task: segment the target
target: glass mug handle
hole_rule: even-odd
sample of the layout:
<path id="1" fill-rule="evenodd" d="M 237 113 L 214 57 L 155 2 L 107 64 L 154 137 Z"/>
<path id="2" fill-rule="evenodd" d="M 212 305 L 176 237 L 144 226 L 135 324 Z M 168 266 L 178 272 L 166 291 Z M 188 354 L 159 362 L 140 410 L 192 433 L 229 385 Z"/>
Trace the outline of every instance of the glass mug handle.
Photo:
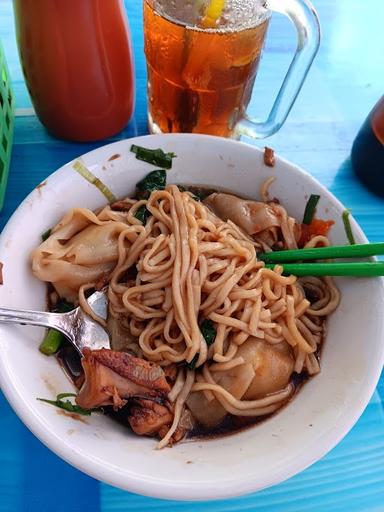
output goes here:
<path id="1" fill-rule="evenodd" d="M 240 120 L 235 129 L 237 135 L 245 135 L 254 138 L 265 138 L 277 132 L 284 123 L 299 93 L 319 47 L 320 41 L 320 26 L 316 12 L 308 0 L 266 0 L 264 5 L 267 9 L 286 15 L 296 27 L 298 38 L 297 49 L 270 113 L 265 122 L 259 122 L 245 114 L 244 118 Z"/>

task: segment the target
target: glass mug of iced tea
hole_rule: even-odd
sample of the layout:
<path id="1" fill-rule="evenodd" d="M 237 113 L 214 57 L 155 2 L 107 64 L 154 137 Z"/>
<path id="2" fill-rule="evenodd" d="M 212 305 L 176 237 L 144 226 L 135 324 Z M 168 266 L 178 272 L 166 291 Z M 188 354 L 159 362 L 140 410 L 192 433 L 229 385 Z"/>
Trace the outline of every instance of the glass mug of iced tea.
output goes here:
<path id="1" fill-rule="evenodd" d="M 308 0 L 144 0 L 144 33 L 148 75 L 148 112 L 149 128 L 152 133 L 187 132 L 202 133 L 237 138 L 242 135 L 258 138 L 266 137 L 276 132 L 285 121 L 299 92 L 318 49 L 320 40 L 320 29 L 316 13 Z M 272 10 L 285 14 L 295 25 L 298 36 L 297 50 L 267 120 L 262 123 L 250 118 L 246 112 L 251 96 Z"/>

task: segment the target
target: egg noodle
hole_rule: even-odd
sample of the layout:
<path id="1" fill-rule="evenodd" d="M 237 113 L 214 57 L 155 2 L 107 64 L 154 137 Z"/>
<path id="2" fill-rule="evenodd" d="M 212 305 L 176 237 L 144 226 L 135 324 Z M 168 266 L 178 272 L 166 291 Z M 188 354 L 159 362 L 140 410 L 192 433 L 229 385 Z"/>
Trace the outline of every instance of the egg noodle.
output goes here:
<path id="1" fill-rule="evenodd" d="M 168 185 L 166 189 L 152 192 L 147 200 L 125 199 L 126 211 L 116 211 L 109 205 L 95 213 L 84 208 L 72 209 L 53 230 L 51 236 L 33 254 L 33 269 L 39 278 L 52 282 L 60 295 L 70 298 L 78 294 L 78 302 L 91 316 L 95 316 L 86 301 L 85 291 L 96 286 L 96 280 L 101 274 L 107 277 L 110 317 L 124 322 L 132 337 L 125 350 L 165 367 L 177 363 L 177 376 L 168 398 L 173 405 L 174 421 L 158 447 L 166 446 L 177 428 L 186 403 L 193 396 L 198 396 L 202 404 L 215 403 L 227 413 L 237 416 L 262 416 L 274 412 L 292 396 L 295 386 L 290 382 L 274 393 L 247 399 L 244 392 L 234 395 L 225 384 L 225 375 L 242 369 L 254 376 L 254 368 L 249 366 L 246 349 L 250 340 L 289 350 L 294 372 L 312 375 L 320 371 L 317 353 L 324 334 L 324 320 L 339 304 L 339 292 L 330 278 L 283 276 L 281 267 L 268 269 L 256 258 L 259 251 L 272 250 L 266 237 L 249 236 L 231 221 L 224 221 L 189 192 L 180 190 L 176 185 Z M 287 248 L 296 246 L 296 223 L 279 204 L 273 206 L 280 219 L 280 228 L 271 228 L 270 240 L 281 240 Z M 208 321 L 214 327 L 215 337 L 209 344 L 202 333 L 202 323 Z M 326 236 L 315 236 L 306 246 L 330 245 Z M 145 225 L 134 216 L 142 206 L 147 209 L 149 216 Z M 315 299 L 310 302 L 306 296 L 308 290 Z M 92 241 L 93 252 L 88 248 L 87 239 Z"/>

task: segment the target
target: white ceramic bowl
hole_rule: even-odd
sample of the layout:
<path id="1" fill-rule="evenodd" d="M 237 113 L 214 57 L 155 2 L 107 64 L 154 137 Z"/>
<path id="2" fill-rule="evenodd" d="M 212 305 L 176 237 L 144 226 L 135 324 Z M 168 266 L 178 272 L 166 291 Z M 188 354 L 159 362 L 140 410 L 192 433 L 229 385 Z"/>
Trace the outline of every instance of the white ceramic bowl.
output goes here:
<path id="1" fill-rule="evenodd" d="M 382 309 L 384 296 L 382 279 L 338 279 L 342 300 L 336 313 L 331 317 L 321 363 L 321 374 L 310 380 L 286 408 L 260 425 L 237 434 L 219 439 L 178 444 L 171 449 L 155 450 L 155 440 L 134 436 L 128 429 L 97 413 L 81 422 L 59 414 L 57 409 L 38 401 L 35 397 L 54 397 L 57 393 L 71 390 L 71 385 L 54 359 L 43 356 L 37 350 L 43 331 L 37 328 L 0 325 L 0 384 L 12 407 L 31 431 L 56 454 L 93 477 L 130 491 L 162 498 L 197 500 L 231 497 L 274 485 L 294 475 L 319 459 L 337 444 L 359 418 L 374 391 L 382 367 L 384 354 Z M 331 237 L 333 243 L 347 243 L 340 215 L 344 207 L 313 178 L 295 166 L 277 157 L 275 168 L 265 167 L 260 149 L 234 141 L 198 135 L 160 135 L 120 141 L 91 152 L 82 157 L 83 163 L 119 197 L 132 193 L 136 182 L 154 167 L 135 159 L 129 148 L 132 143 L 178 153 L 168 177 L 170 182 L 216 185 L 230 189 L 241 195 L 258 198 L 260 185 L 269 176 L 277 177 L 270 194 L 280 199 L 291 215 L 301 219 L 308 194 L 315 193 L 322 195 L 317 214 L 322 218 L 335 219 Z M 106 202 L 100 192 L 73 170 L 71 162 L 48 178 L 43 186 L 34 190 L 12 216 L 0 239 L 0 259 L 4 264 L 4 285 L 0 287 L 0 305 L 17 308 L 45 309 L 45 286 L 31 275 L 29 260 L 30 251 L 39 244 L 41 233 L 56 223 L 69 208 L 81 205 L 94 209 Z M 352 225 L 357 241 L 367 242 L 361 230 L 353 220 Z M 114 154 L 120 157 L 109 160 Z"/>

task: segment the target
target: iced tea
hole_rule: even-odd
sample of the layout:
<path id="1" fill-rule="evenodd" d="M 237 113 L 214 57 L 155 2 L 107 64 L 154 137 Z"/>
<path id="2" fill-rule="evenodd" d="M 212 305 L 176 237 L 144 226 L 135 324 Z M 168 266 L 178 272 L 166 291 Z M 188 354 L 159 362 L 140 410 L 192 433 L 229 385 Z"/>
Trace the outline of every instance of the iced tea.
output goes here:
<path id="1" fill-rule="evenodd" d="M 150 130 L 155 133 L 184 132 L 203 133 L 229 137 L 234 135 L 234 129 L 238 121 L 243 117 L 251 97 L 252 91 L 268 25 L 269 18 L 258 20 L 256 25 L 238 29 L 231 27 L 202 28 L 177 21 L 171 17 L 161 15 L 154 9 L 154 0 L 144 0 L 145 51 L 147 60 L 148 78 L 148 105 Z"/>

